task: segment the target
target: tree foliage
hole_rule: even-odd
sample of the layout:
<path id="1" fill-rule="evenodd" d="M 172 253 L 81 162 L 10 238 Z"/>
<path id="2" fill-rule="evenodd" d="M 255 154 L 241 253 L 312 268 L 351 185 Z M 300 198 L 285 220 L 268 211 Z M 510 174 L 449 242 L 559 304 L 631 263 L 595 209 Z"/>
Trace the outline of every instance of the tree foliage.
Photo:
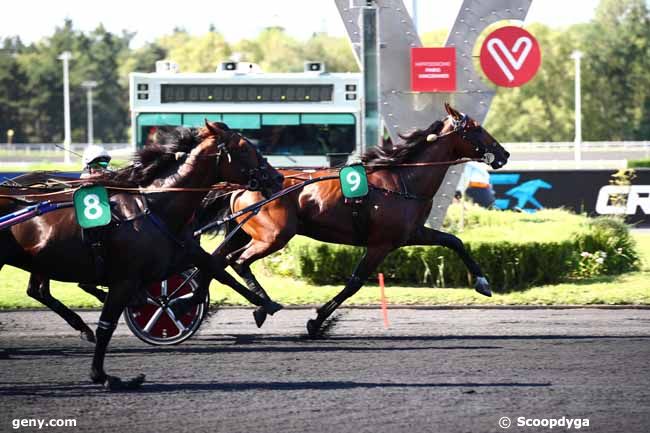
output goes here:
<path id="1" fill-rule="evenodd" d="M 130 48 L 133 33 L 112 34 L 102 26 L 85 33 L 75 29 L 71 21 L 67 20 L 49 37 L 26 46 L 16 37 L 0 39 L 0 141 L 5 141 L 8 128 L 15 131 L 14 142 L 50 142 L 63 140 L 63 115 L 62 66 L 58 56 L 64 51 L 71 51 L 74 57 L 70 62 L 70 81 L 73 142 L 83 142 L 86 138 L 86 93 L 80 83 L 87 80 L 98 81 L 94 94 L 95 138 L 99 142 L 127 141 L 129 128 L 128 103 L 128 74 L 133 71 L 153 72 L 156 60 L 169 59 L 178 63 L 182 72 L 213 72 L 222 61 L 233 59 L 258 63 L 266 72 L 294 72 L 303 70 L 303 61 L 323 60 L 331 72 L 358 71 L 358 66 L 347 38 L 315 33 L 305 41 L 296 39 L 277 26 L 268 27 L 252 38 L 230 43 L 213 25 L 203 34 L 193 35 L 180 28 L 139 48 Z M 587 23 L 557 29 L 536 23 L 527 27 L 539 40 L 542 50 L 542 65 L 534 80 L 518 89 L 498 88 L 485 126 L 501 141 L 572 141 L 574 137 L 574 63 L 570 54 L 577 49 L 582 51 L 583 139 L 588 140 L 649 140 L 650 136 L 650 16 L 646 0 L 601 0 L 594 19 Z M 437 30 L 421 35 L 424 46 L 441 46 L 448 30 Z"/>

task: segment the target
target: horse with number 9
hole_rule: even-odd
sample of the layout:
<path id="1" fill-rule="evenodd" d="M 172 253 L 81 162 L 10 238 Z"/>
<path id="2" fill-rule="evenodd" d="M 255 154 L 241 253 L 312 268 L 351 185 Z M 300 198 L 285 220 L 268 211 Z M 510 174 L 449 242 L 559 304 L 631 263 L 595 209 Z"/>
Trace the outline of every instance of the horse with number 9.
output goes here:
<path id="1" fill-rule="evenodd" d="M 356 293 L 389 253 L 399 247 L 411 245 L 440 245 L 453 249 L 461 258 L 474 278 L 476 291 L 491 297 L 488 281 L 479 267 L 456 236 L 426 227 L 424 223 L 432 209 L 434 196 L 442 183 L 449 166 L 463 158 L 479 159 L 498 169 L 507 163 L 510 154 L 476 121 L 445 104 L 447 116 L 426 128 L 402 137 L 406 142 L 389 149 L 374 148 L 361 157 L 367 173 L 368 194 L 356 203 L 345 199 L 344 195 L 354 197 L 356 192 L 364 188 L 364 176 L 354 170 L 365 169 L 361 165 L 345 167 L 341 170 L 351 170 L 339 180 L 328 180 L 311 184 L 264 207 L 261 212 L 244 226 L 245 233 L 238 233 L 223 251 L 232 267 L 246 282 L 250 290 L 267 299 L 268 295 L 252 273 L 250 267 L 252 263 L 284 247 L 294 235 L 301 234 L 321 241 L 367 247 L 366 252 L 341 292 L 317 310 L 317 317 L 306 324 L 310 336 L 317 336 L 322 323 L 348 298 Z M 217 200 L 206 206 L 199 218 L 207 222 L 224 212 L 234 212 L 260 200 L 259 193 L 240 191 L 227 203 Z M 328 170 L 305 174 L 298 171 L 285 170 L 285 187 L 295 185 L 306 177 L 313 178 L 330 174 Z M 261 326 L 268 313 L 262 305 L 254 313 L 256 323 Z M 178 313 L 201 301 L 201 293 L 196 293 L 192 300 L 178 306 Z"/>

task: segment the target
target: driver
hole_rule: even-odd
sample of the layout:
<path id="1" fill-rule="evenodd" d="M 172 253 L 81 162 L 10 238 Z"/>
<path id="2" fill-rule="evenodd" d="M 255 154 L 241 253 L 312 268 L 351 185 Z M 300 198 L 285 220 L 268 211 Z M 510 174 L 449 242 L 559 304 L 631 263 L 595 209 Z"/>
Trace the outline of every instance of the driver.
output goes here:
<path id="1" fill-rule="evenodd" d="M 108 166 L 111 160 L 111 157 L 105 149 L 99 145 L 91 144 L 83 151 L 82 161 L 84 165 L 84 168 L 80 177 L 83 179 L 90 178 L 103 173 L 108 170 Z"/>

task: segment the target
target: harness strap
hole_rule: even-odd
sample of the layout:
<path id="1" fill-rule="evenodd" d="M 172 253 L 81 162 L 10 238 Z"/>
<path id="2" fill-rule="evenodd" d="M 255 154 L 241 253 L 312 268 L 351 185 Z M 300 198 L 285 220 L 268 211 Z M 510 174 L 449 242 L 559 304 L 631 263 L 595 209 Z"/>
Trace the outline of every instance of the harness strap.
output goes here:
<path id="1" fill-rule="evenodd" d="M 406 192 L 395 191 L 369 184 L 369 188 L 386 194 L 395 195 L 405 199 L 414 200 L 425 202 L 431 201 L 434 197 L 430 197 L 421 196 L 413 194 Z"/>
<path id="2" fill-rule="evenodd" d="M 145 215 L 154 225 L 157 228 L 169 239 L 173 242 L 179 247 L 183 248 L 185 247 L 185 243 L 181 241 L 172 233 L 164 222 L 152 212 L 145 213 Z"/>

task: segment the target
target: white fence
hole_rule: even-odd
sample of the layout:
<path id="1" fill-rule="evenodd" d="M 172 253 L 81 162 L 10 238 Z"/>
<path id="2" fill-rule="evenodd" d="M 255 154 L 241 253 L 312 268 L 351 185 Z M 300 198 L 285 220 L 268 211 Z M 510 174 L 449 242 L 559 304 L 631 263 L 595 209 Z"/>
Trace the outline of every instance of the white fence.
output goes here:
<path id="1" fill-rule="evenodd" d="M 23 153 L 38 152 L 63 152 L 62 148 L 56 146 L 63 146 L 59 143 L 10 143 L 0 143 L 0 151 Z M 100 143 L 106 150 L 115 150 L 129 148 L 131 147 L 128 143 Z M 73 143 L 69 149 L 75 152 L 82 153 L 87 145 L 86 143 Z"/>
<path id="2" fill-rule="evenodd" d="M 556 142 L 502 143 L 512 154 L 507 169 L 511 170 L 544 169 L 613 169 L 626 168 L 628 160 L 650 158 L 650 141 L 621 142 L 585 142 L 581 143 L 580 159 L 575 159 L 575 142 Z M 52 143 L 0 143 L 0 163 L 4 165 L 17 165 L 38 162 L 61 162 L 63 158 L 63 150 Z M 102 144 L 114 157 L 123 158 L 128 158 L 132 152 L 131 144 L 126 143 L 104 143 Z M 71 147 L 73 160 L 78 161 L 78 155 L 83 153 L 86 143 L 73 143 Z"/>
<path id="3" fill-rule="evenodd" d="M 581 143 L 581 149 L 583 152 L 598 151 L 614 151 L 618 150 L 635 151 L 643 152 L 650 156 L 650 141 L 600 141 L 592 142 L 586 141 Z M 574 151 L 575 147 L 575 142 L 521 142 L 517 143 L 503 143 L 505 147 L 515 149 L 518 151 Z"/>

